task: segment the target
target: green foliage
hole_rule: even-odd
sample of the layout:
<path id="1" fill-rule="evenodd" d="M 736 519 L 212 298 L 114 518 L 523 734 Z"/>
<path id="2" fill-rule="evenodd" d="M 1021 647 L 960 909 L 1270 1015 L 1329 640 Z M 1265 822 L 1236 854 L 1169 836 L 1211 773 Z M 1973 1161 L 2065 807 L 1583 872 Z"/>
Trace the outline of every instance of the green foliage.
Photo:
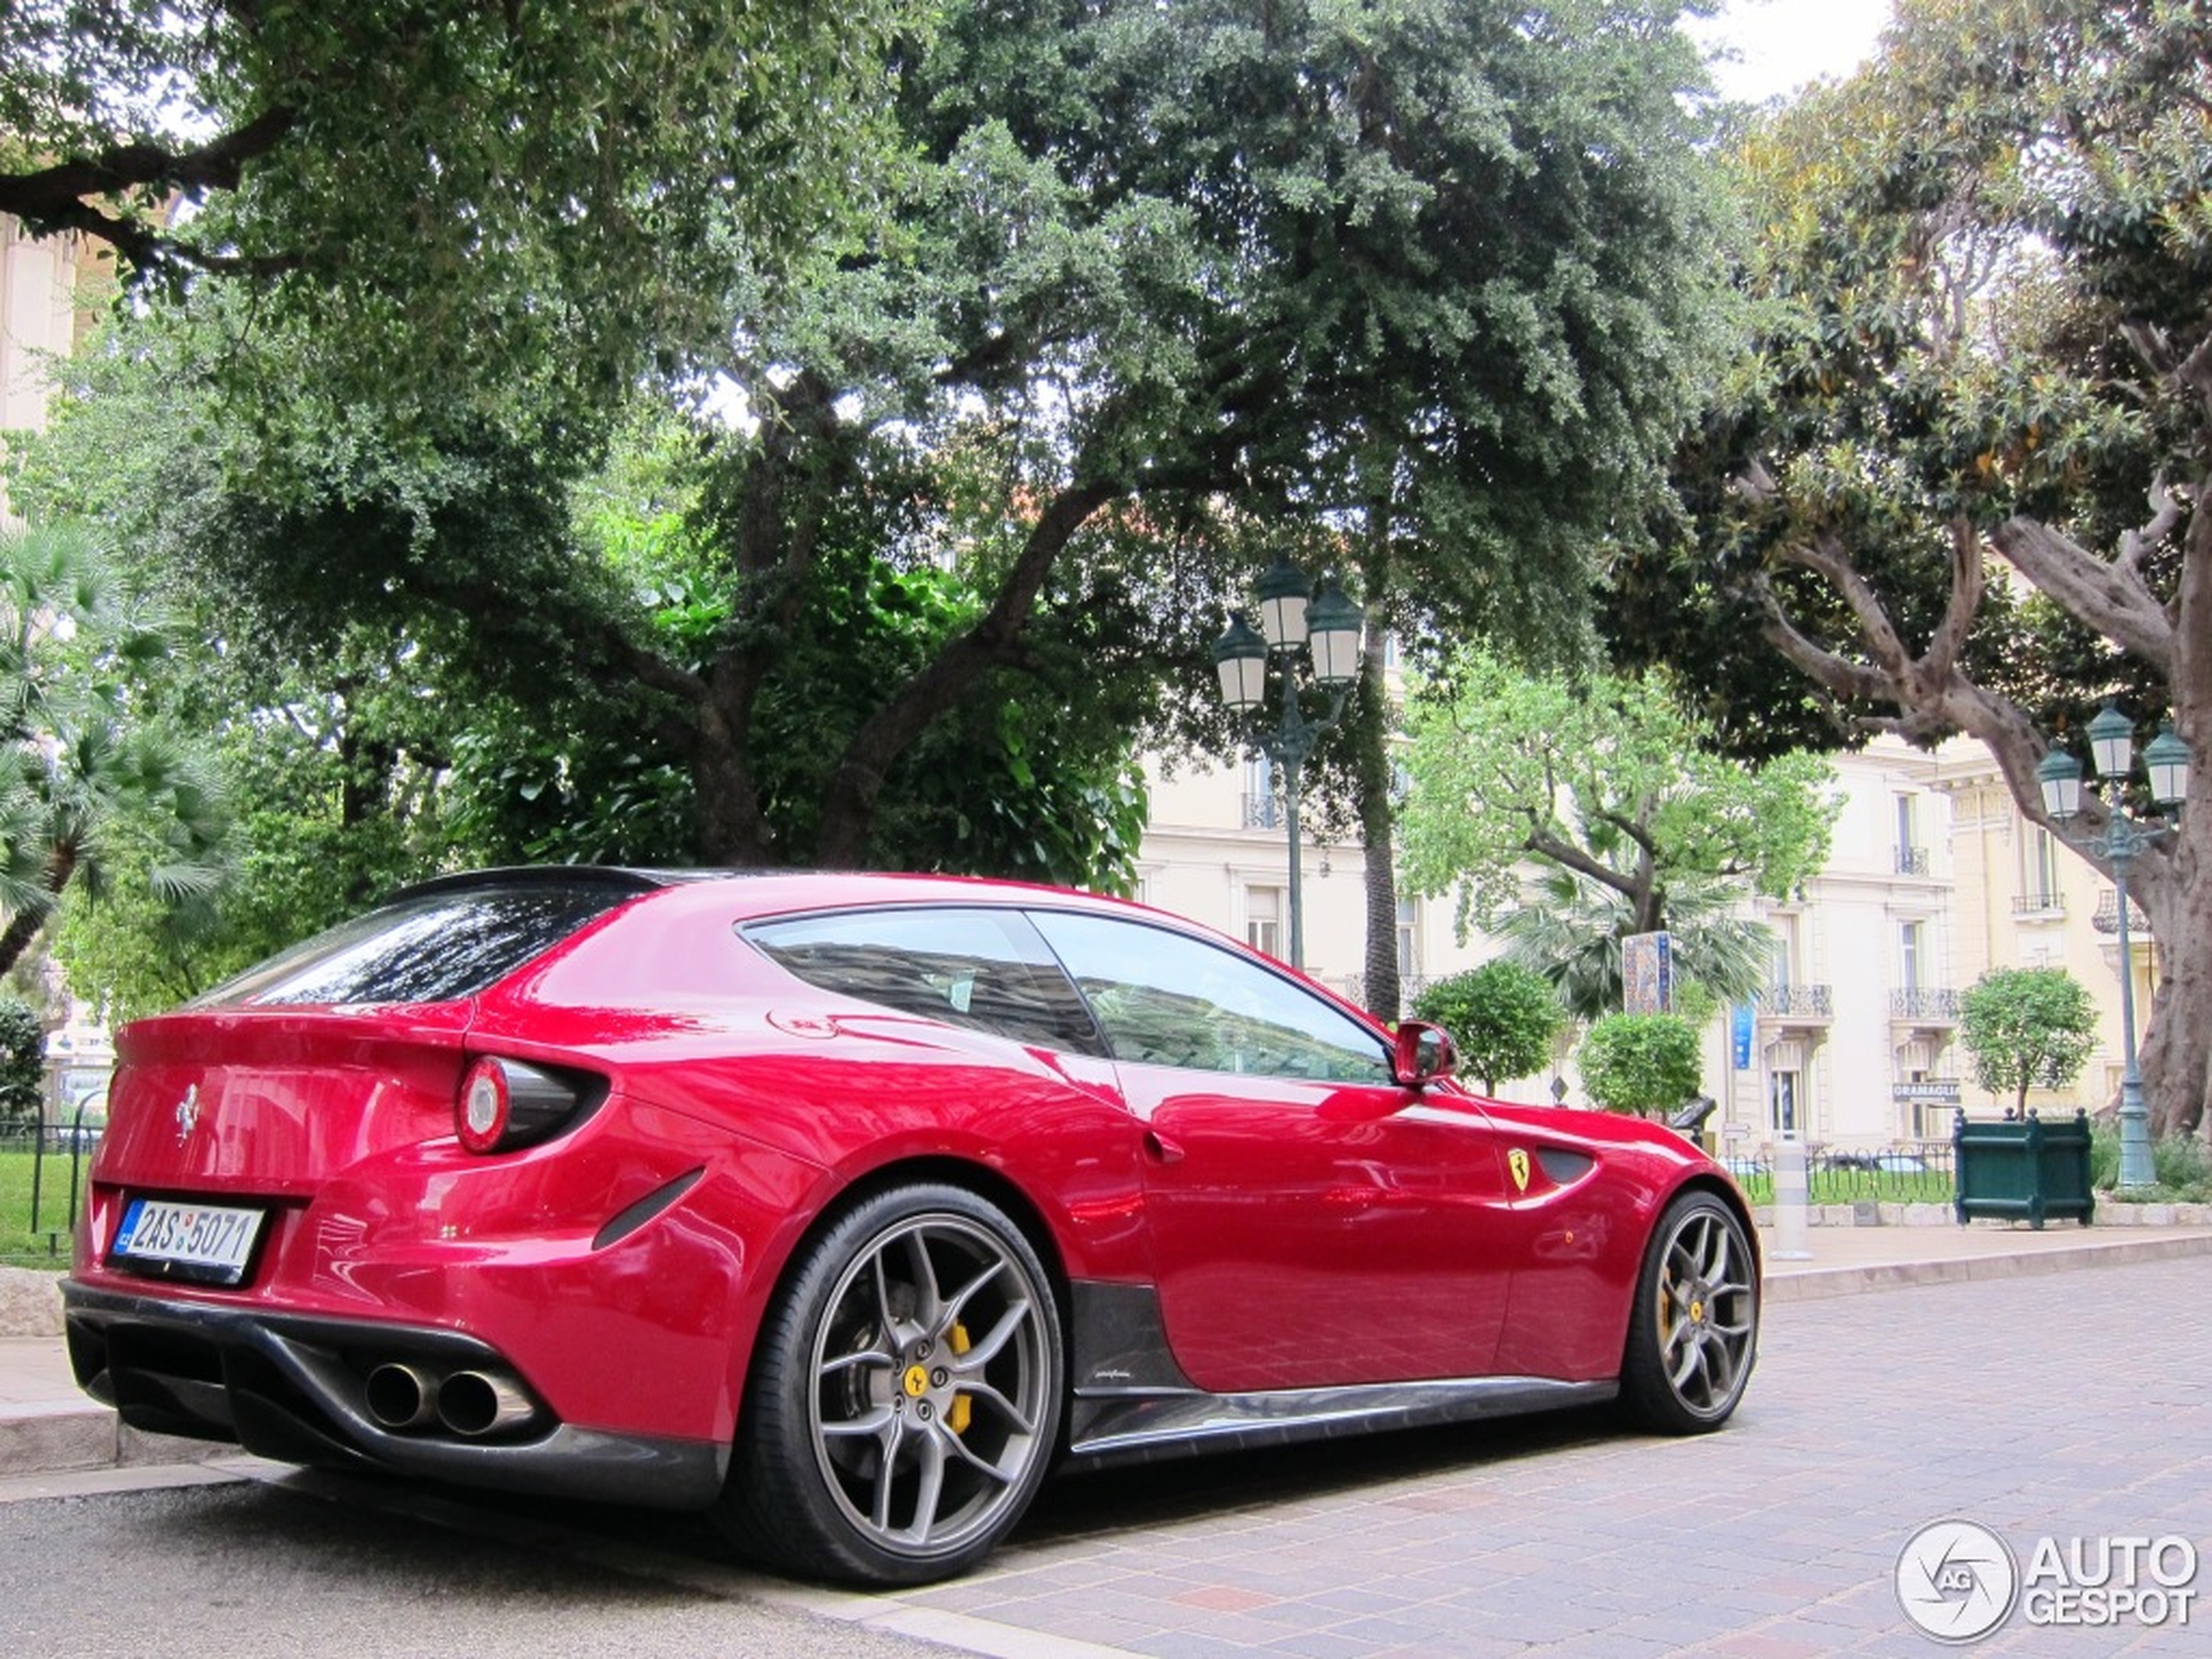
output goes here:
<path id="1" fill-rule="evenodd" d="M 1022 1 L 951 7 L 929 38 L 901 42 L 894 66 L 905 158 L 846 239 L 774 273 L 738 224 L 727 267 L 686 264 L 691 184 L 666 192 L 668 265 L 635 276 L 641 304 L 669 310 L 655 408 L 594 478 L 603 352 L 567 349 L 597 312 L 577 291 L 623 280 L 621 261 L 563 263 L 518 230 L 512 271 L 491 282 L 464 264 L 451 319 L 496 296 L 529 296 L 422 375 L 325 373 L 354 343 L 346 307 L 264 307 L 204 285 L 184 308 L 118 332 L 23 482 L 118 523 L 221 624 L 222 649 L 300 663 L 305 694 L 333 695 L 332 663 L 353 630 L 407 642 L 415 678 L 473 712 L 442 748 L 449 844 L 545 856 L 693 856 L 711 861 L 901 863 L 1126 884 L 1142 808 L 1130 753 L 1209 691 L 1203 651 L 1265 535 L 1340 541 L 1348 514 L 1368 516 L 1378 616 L 1447 618 L 1574 650 L 1600 547 L 1661 506 L 1661 465 L 1723 331 L 1722 233 L 1693 98 L 1703 75 L 1670 5 L 1612 0 L 1554 11 L 1535 31 L 1487 0 L 1390 0 L 1354 9 Z M 873 44 L 867 10 L 835 76 L 771 115 L 844 89 Z M 711 71 L 735 21 L 716 14 L 676 93 Z M 207 388 L 211 361 L 258 389 L 251 416 Z M 701 306 L 717 306 L 722 350 L 686 356 Z M 542 120 L 558 179 L 568 105 Z M 249 188 L 234 203 L 239 237 L 268 204 Z M 594 40 L 574 69 L 583 78 L 620 48 Z M 683 370 L 712 370 L 715 407 Z M 464 26 L 440 51 L 472 62 Z M 1264 534 L 1217 535 L 1238 515 Z"/>
<path id="2" fill-rule="evenodd" d="M 1586 1022 L 1622 1009 L 1625 1000 L 1623 939 L 1638 931 L 1628 899 L 1619 892 L 1561 869 L 1539 878 L 1524 893 L 1521 906 L 1500 920 L 1496 931 L 1511 960 L 1543 975 L 1571 1016 Z M 1701 883 L 1678 886 L 1669 893 L 1668 914 L 1676 1013 L 1702 1026 L 1723 1001 L 1743 1001 L 1765 987 L 1771 965 L 1774 935 L 1765 924 L 1738 914 L 1741 895 L 1724 886 Z"/>
<path id="3" fill-rule="evenodd" d="M 1420 892 L 1457 891 L 1461 928 L 1474 921 L 1505 939 L 1514 959 L 1550 978 L 1568 1011 L 1588 1020 L 1621 1007 L 1621 940 L 1662 929 L 1675 934 L 1677 975 L 1730 1001 L 1757 991 L 1766 971 L 1766 930 L 1733 912 L 1752 893 L 1786 896 L 1821 867 L 1839 803 L 1826 761 L 1793 752 L 1756 766 L 1712 752 L 1713 729 L 1685 708 L 1662 678 L 1530 676 L 1484 651 L 1464 650 L 1417 693 L 1409 712 L 1411 792 L 1402 811 L 1406 876 Z M 1526 875 L 1531 860 L 1544 872 L 1532 885 Z"/>
<path id="4" fill-rule="evenodd" d="M 537 0 L 525 6 L 381 0 L 241 7 L 226 0 L 24 0 L 0 10 L 0 202 L 37 233 L 80 232 L 109 243 L 140 285 L 172 295 L 212 280 L 236 285 L 253 300 L 226 353 L 211 350 L 200 367 L 235 381 L 253 374 L 258 328 L 312 323 L 320 383 L 369 394 L 400 415 L 425 391 L 469 402 L 527 381 L 578 401 L 581 419 L 642 370 L 725 337 L 732 287 L 752 266 L 783 267 L 858 204 L 883 144 L 882 52 L 910 9 L 882 0 L 823 7 L 782 0 L 747 6 Z M 63 156 L 98 160 L 68 177 L 46 169 Z M 172 217 L 166 204 L 181 187 L 199 211 Z"/>
<path id="5" fill-rule="evenodd" d="M 1541 974 L 1505 959 L 1432 983 L 1415 1001 L 1416 1017 L 1442 1025 L 1452 1034 L 1464 1070 L 1481 1081 L 1485 1092 L 1494 1093 L 1498 1081 L 1529 1076 L 1544 1066 L 1568 1018 L 1549 981 Z"/>
<path id="6" fill-rule="evenodd" d="M 2123 1195 L 2131 1202 L 2212 1204 L 2212 1155 L 2202 1139 L 2193 1136 L 2155 1136 L 2151 1142 L 2155 1178 L 2149 1189 L 2131 1189 Z M 2120 1131 L 2115 1120 L 2093 1118 L 2091 1127 L 2090 1172 L 2093 1189 L 2108 1194 L 2117 1190 L 2121 1158 Z"/>
<path id="7" fill-rule="evenodd" d="M 222 848 L 229 826 L 219 786 L 200 750 L 131 700 L 130 683 L 164 658 L 169 647 L 159 619 L 130 601 L 113 579 L 101 550 L 83 525 L 0 529 L 0 973 L 18 961 L 73 887 L 96 900 L 110 882 L 110 850 L 128 838 L 147 853 L 136 870 L 148 894 L 164 906 L 188 904 L 212 892 L 223 880 Z"/>
<path id="8" fill-rule="evenodd" d="M 2024 1111 L 2030 1088 L 2061 1089 L 2070 1085 L 2080 1074 L 2095 1044 L 2096 1008 L 2087 990 L 2063 968 L 1993 968 L 1962 995 L 1959 1039 L 1971 1057 L 1977 1085 L 1996 1094 L 2012 1094 L 2016 1109 Z"/>
<path id="9" fill-rule="evenodd" d="M 1576 1053 L 1576 1066 L 1588 1095 L 1609 1110 L 1645 1115 L 1677 1109 L 1698 1092 L 1702 1074 L 1697 1031 L 1687 1022 L 1673 1015 L 1633 1015 L 1622 1013 L 1606 1015 L 1591 1025 Z"/>
<path id="10" fill-rule="evenodd" d="M 1463 917 L 1490 927 L 1521 902 L 1522 863 L 1532 858 L 1622 892 L 1635 906 L 1635 932 L 1664 927 L 1666 891 L 1672 882 L 1720 882 L 1777 898 L 1791 893 L 1822 867 L 1839 802 L 1829 789 L 1833 770 L 1819 757 L 1793 752 L 1756 767 L 1712 752 L 1711 734 L 1656 673 L 1633 679 L 1600 674 L 1582 681 L 1526 674 L 1482 650 L 1464 650 L 1417 692 L 1407 718 L 1413 740 L 1405 759 L 1413 784 L 1402 815 L 1407 876 L 1425 893 L 1458 889 Z"/>
<path id="11" fill-rule="evenodd" d="M 18 997 L 0 995 L 0 1126 L 37 1121 L 44 1082 L 44 1030 L 35 1012 Z"/>

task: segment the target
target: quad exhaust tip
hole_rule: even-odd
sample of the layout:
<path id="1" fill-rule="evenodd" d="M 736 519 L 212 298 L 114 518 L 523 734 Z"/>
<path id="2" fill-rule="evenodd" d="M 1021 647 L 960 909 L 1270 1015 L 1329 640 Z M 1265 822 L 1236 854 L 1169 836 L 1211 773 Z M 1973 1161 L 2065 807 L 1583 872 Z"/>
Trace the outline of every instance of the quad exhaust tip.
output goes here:
<path id="1" fill-rule="evenodd" d="M 514 1428 L 536 1416 L 536 1406 L 517 1382 L 490 1372 L 462 1370 L 442 1378 L 419 1365 L 395 1361 L 379 1365 L 367 1375 L 363 1401 L 368 1415 L 379 1427 L 392 1433 L 419 1430 L 435 1423 L 458 1438 L 479 1439 Z"/>
<path id="2" fill-rule="evenodd" d="M 442 1426 L 456 1435 L 472 1439 L 495 1433 L 525 1422 L 533 1415 L 534 1406 L 517 1384 L 492 1373 L 465 1370 L 448 1376 L 437 1390 L 436 1415 Z"/>
<path id="3" fill-rule="evenodd" d="M 365 1404 L 368 1415 L 381 1427 L 393 1432 L 424 1427 L 436 1418 L 437 1379 L 418 1366 L 395 1362 L 378 1366 L 366 1379 Z"/>

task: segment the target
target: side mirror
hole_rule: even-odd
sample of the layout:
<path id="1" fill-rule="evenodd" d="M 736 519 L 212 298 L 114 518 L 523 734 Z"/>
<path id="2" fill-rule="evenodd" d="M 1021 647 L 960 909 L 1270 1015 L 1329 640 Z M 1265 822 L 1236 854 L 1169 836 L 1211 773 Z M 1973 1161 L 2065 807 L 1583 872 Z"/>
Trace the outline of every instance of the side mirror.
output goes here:
<path id="1" fill-rule="evenodd" d="M 1452 1076 L 1456 1067 L 1456 1052 L 1448 1033 L 1440 1026 L 1410 1020 L 1400 1024 L 1396 1034 L 1393 1062 L 1393 1079 L 1402 1087 L 1417 1088 Z"/>

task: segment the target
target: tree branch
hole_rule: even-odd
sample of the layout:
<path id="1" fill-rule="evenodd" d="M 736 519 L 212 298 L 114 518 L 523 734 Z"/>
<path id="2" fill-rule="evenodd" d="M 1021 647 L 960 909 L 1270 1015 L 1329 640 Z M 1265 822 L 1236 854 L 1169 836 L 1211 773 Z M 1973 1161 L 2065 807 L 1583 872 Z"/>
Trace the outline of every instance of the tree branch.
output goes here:
<path id="1" fill-rule="evenodd" d="M 1073 536 L 1097 509 L 1123 492 L 1115 485 L 1096 481 L 1070 485 L 1053 498 L 1037 521 L 988 610 L 968 631 L 948 643 L 934 659 L 895 690 L 862 724 L 848 744 L 826 798 L 817 856 L 825 865 L 856 867 L 862 861 L 875 806 L 889 768 L 932 719 L 953 705 L 990 668 L 1017 658 L 1029 617 L 1054 565 Z"/>
<path id="2" fill-rule="evenodd" d="M 2171 671 L 2175 631 L 2163 606 L 2144 582 L 2139 569 L 2131 563 L 2098 558 L 2060 532 L 2035 520 L 2017 516 L 1994 529 L 1990 536 L 1998 550 L 2026 578 L 2071 615 L 2148 665 L 2162 673 Z"/>
<path id="3" fill-rule="evenodd" d="M 75 231 L 105 243 L 142 267 L 175 262 L 217 272 L 272 272 L 297 267 L 297 254 L 253 258 L 213 253 L 171 237 L 135 219 L 104 212 L 92 205 L 96 198 L 118 199 L 140 191 L 160 198 L 239 188 L 246 165 L 276 148 L 297 122 L 296 110 L 279 105 L 201 146 L 179 152 L 145 143 L 126 144 L 27 172 L 0 174 L 0 211 L 13 214 L 37 235 Z"/>

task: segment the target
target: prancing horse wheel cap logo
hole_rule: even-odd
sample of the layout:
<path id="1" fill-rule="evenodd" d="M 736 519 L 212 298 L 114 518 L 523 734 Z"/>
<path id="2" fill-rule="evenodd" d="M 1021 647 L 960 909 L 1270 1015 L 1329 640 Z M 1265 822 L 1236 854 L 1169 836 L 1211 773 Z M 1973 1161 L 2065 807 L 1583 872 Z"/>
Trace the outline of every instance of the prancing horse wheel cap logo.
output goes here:
<path id="1" fill-rule="evenodd" d="M 1916 1532 L 1903 1548 L 1895 1569 L 1895 1588 L 1901 1610 L 1920 1631 L 1939 1642 L 1959 1644 L 1979 1641 L 2003 1625 L 2013 1611 L 2020 1591 L 2019 1565 L 2006 1541 L 1989 1529 L 1972 1521 L 1953 1519 L 1932 1522 Z"/>

